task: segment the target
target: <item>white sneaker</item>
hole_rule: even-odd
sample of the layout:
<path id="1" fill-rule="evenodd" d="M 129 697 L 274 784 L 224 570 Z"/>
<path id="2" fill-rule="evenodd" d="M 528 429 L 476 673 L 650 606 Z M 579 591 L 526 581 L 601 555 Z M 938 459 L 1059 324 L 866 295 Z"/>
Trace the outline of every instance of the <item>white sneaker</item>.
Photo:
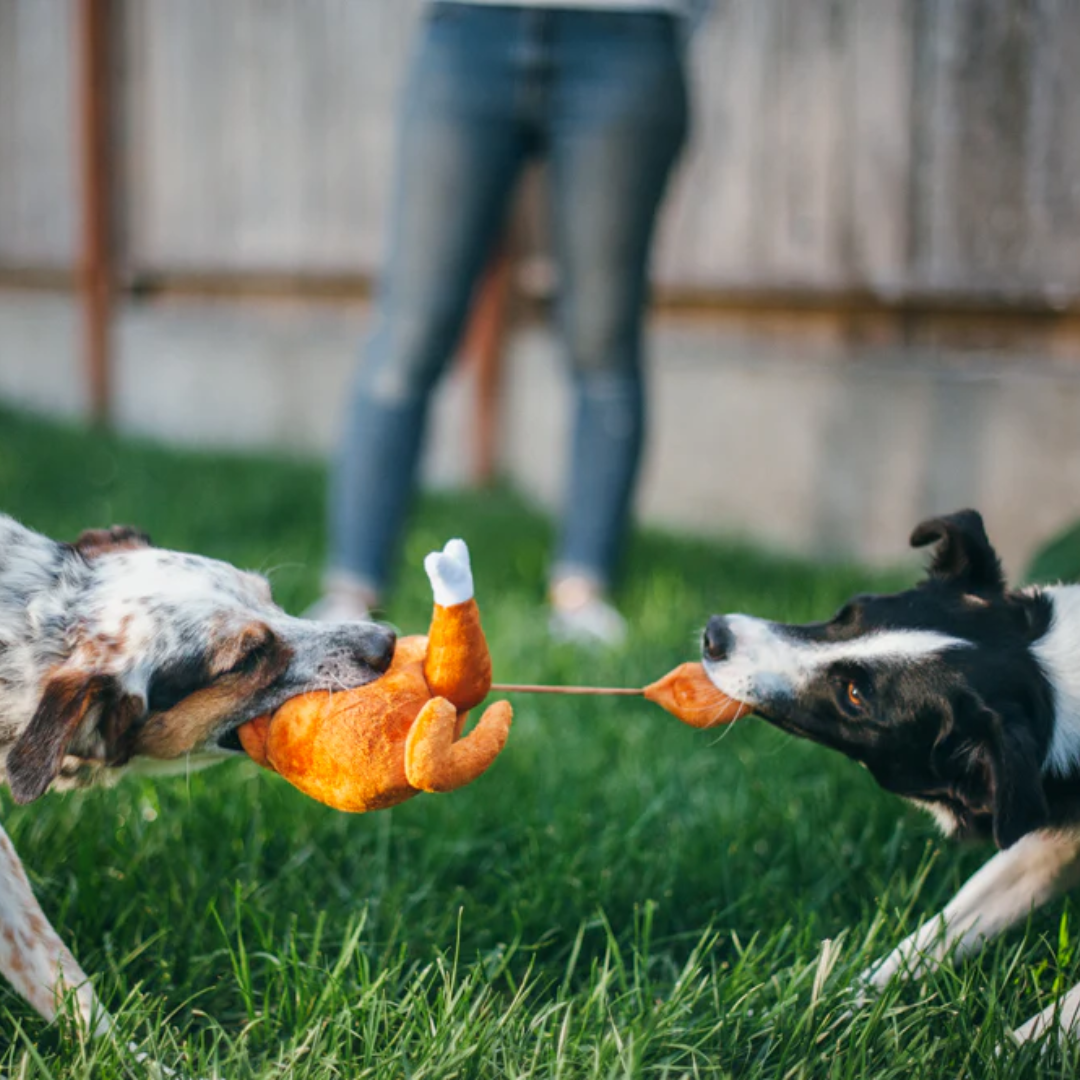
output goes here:
<path id="1" fill-rule="evenodd" d="M 348 575 L 332 574 L 325 578 L 323 596 L 303 612 L 303 617 L 317 621 L 329 623 L 340 622 L 371 622 L 371 610 L 378 604 L 375 592 L 358 580 Z"/>
<path id="2" fill-rule="evenodd" d="M 584 578 L 573 577 L 554 582 L 551 591 L 552 610 L 549 619 L 549 632 L 554 640 L 589 646 L 614 648 L 623 644 L 627 634 L 627 622 L 616 609 L 604 599 L 596 583 Z"/>

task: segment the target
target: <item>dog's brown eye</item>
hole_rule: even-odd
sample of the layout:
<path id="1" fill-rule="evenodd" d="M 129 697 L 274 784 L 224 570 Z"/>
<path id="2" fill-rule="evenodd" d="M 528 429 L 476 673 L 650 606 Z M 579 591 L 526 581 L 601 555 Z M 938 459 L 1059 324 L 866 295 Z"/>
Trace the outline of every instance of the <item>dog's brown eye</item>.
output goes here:
<path id="1" fill-rule="evenodd" d="M 858 687 L 854 681 L 849 681 L 847 685 L 847 697 L 850 704 L 857 708 L 861 708 L 864 703 L 864 698 Z"/>

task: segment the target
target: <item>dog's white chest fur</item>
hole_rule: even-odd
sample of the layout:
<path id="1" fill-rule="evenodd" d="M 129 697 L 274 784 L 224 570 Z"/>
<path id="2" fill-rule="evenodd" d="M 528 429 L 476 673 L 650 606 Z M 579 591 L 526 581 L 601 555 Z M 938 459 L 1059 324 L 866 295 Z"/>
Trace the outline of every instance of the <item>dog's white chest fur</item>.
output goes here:
<path id="1" fill-rule="evenodd" d="M 1062 773 L 1073 771 L 1080 756 L 1080 586 L 1057 586 L 1043 590 L 1053 601 L 1053 617 L 1047 633 L 1032 646 L 1032 652 L 1050 684 L 1054 698 L 1055 718 L 1053 734 L 1044 765 L 1044 771 Z"/>

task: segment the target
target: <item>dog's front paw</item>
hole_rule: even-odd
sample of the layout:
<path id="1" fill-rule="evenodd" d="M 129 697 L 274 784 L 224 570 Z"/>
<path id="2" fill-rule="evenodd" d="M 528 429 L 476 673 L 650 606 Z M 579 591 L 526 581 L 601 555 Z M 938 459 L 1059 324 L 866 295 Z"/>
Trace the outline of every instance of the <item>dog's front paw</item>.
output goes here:
<path id="1" fill-rule="evenodd" d="M 844 997 L 845 1006 L 838 1019 L 846 1022 L 852 1020 L 856 1014 L 868 1007 L 879 996 L 879 988 L 873 985 L 869 977 L 869 971 L 865 971 L 848 987 Z"/>
<path id="2" fill-rule="evenodd" d="M 856 1012 L 865 1009 L 878 995 L 878 989 L 861 977 L 849 989 L 847 996 L 848 1005 L 850 1012 Z"/>
<path id="3" fill-rule="evenodd" d="M 863 996 L 862 1003 L 866 1004 L 881 993 L 891 981 L 903 972 L 910 973 L 907 966 L 910 962 L 902 949 L 898 948 L 878 960 L 862 971 L 855 983 L 855 987 L 859 988 Z"/>
<path id="4" fill-rule="evenodd" d="M 441 551 L 430 553 L 423 562 L 432 586 L 435 603 L 442 607 L 450 607 L 467 601 L 473 597 L 474 591 L 468 548 L 462 539 L 450 539 Z"/>
<path id="5" fill-rule="evenodd" d="M 127 1049 L 133 1063 L 138 1066 L 141 1071 L 141 1075 L 147 1077 L 151 1080 L 195 1080 L 195 1078 L 190 1078 L 184 1073 L 161 1062 L 145 1051 L 139 1048 L 139 1044 L 128 1041 Z"/>
<path id="6" fill-rule="evenodd" d="M 138 1044 L 134 1042 L 128 1042 L 127 1049 L 132 1061 L 145 1071 L 145 1075 L 155 1080 L 186 1080 L 186 1078 L 176 1070 L 156 1060 L 148 1053 L 140 1049 Z"/>
<path id="7" fill-rule="evenodd" d="M 1065 1040 L 1080 1037 L 1080 984 L 1011 1033 L 1014 1042 L 1021 1045 L 1041 1039 L 1045 1036 L 1045 1045 L 1052 1045 Z"/>

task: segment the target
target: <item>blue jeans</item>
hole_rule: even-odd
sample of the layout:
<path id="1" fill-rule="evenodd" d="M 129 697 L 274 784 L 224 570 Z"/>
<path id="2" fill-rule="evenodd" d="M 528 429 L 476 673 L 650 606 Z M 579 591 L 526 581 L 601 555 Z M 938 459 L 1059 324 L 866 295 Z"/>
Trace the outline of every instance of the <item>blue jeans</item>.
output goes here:
<path id="1" fill-rule="evenodd" d="M 504 223 L 515 182 L 529 159 L 542 156 L 549 165 L 553 249 L 559 270 L 558 324 L 569 360 L 576 400 L 570 467 L 555 572 L 585 574 L 603 586 L 610 578 L 625 534 L 643 445 L 642 325 L 647 298 L 648 258 L 657 210 L 688 125 L 681 28 L 671 15 L 438 3 L 428 10 L 413 57 L 400 120 L 388 259 L 331 482 L 331 569 L 355 575 L 377 592 L 384 590 L 410 505 L 432 389 L 452 356 L 469 309 L 470 296 Z"/>

